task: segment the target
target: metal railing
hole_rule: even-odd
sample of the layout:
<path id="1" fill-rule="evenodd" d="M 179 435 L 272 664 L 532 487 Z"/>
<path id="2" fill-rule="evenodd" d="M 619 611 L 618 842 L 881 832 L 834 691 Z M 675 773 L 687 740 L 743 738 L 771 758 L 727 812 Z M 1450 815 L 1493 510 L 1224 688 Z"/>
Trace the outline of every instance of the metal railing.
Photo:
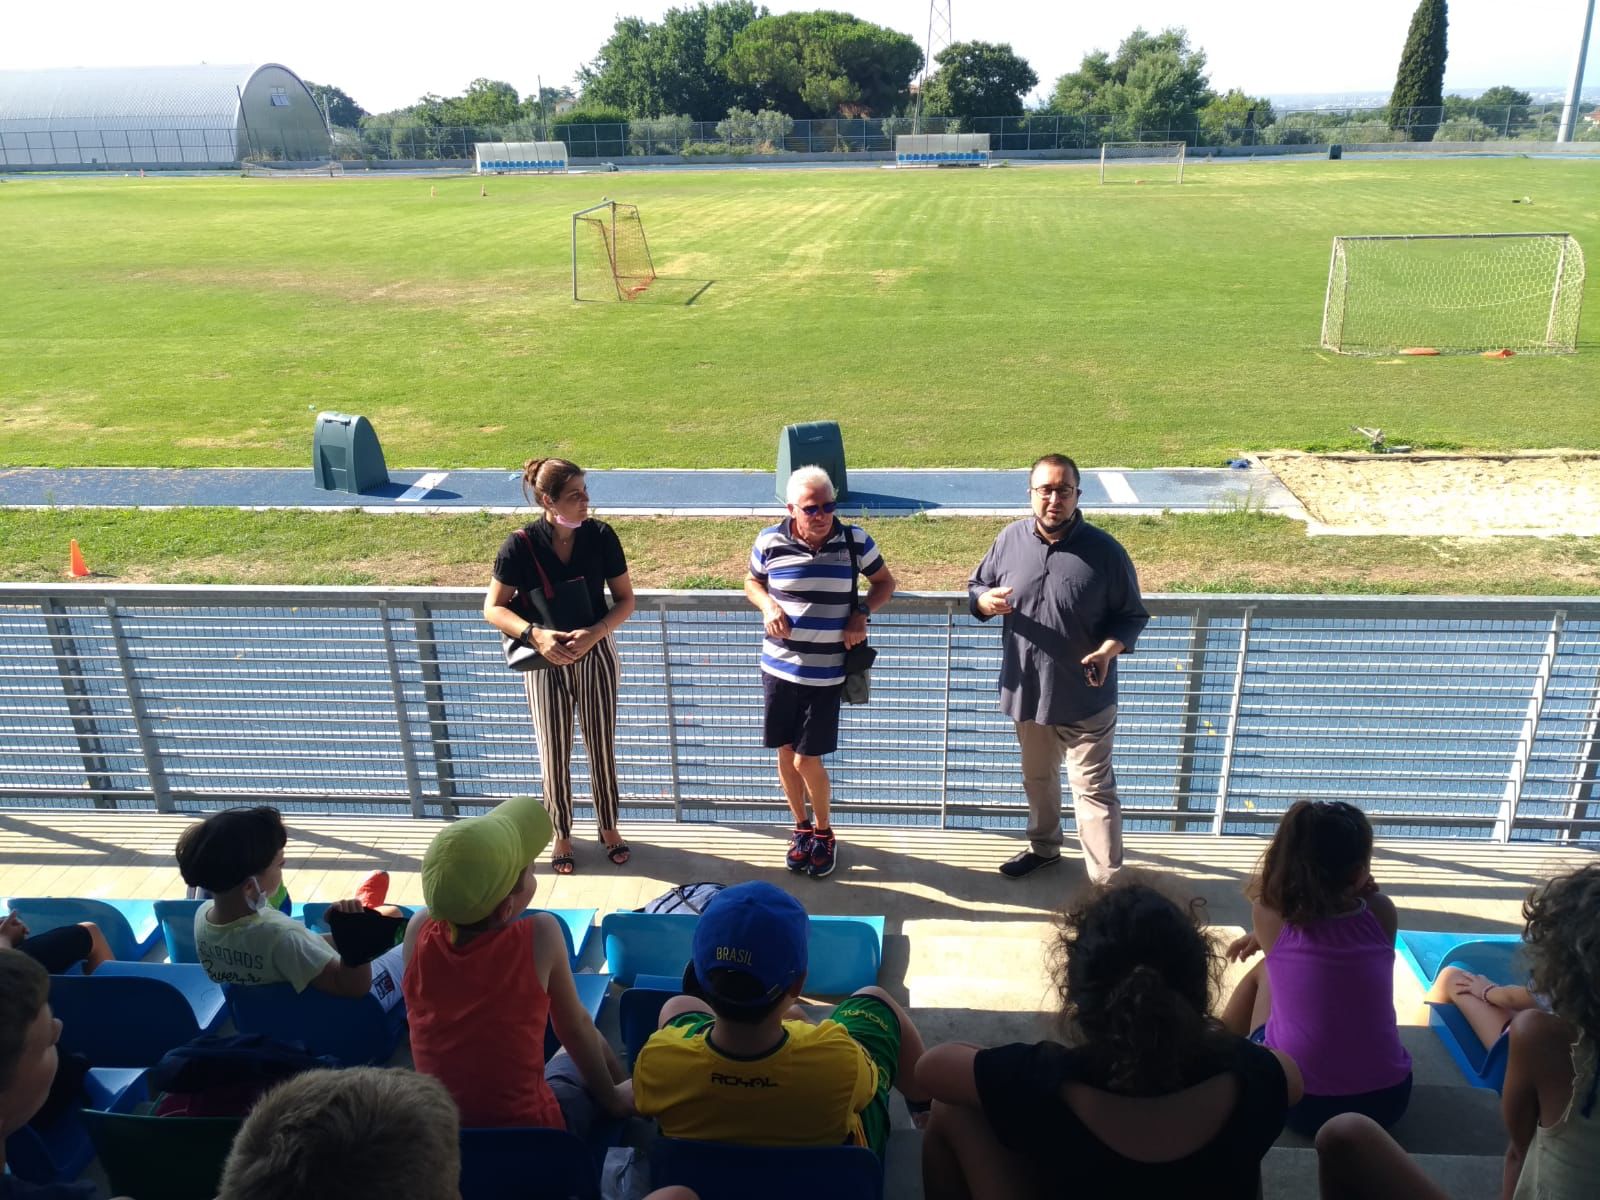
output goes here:
<path id="1" fill-rule="evenodd" d="M 504 668 L 475 591 L 398 589 L 0 585 L 0 804 L 180 810 L 265 801 L 290 809 L 451 814 L 538 789 L 537 757 L 518 677 Z M 1600 843 L 1600 600 L 1155 595 L 1139 652 L 1122 660 L 1116 762 L 1128 829 L 1262 833 L 1299 796 L 1360 803 L 1387 834 Z M 1013 731 L 996 706 L 999 624 L 974 622 L 962 594 L 899 595 L 871 626 L 879 653 L 869 706 L 845 709 L 841 751 L 830 760 L 840 819 L 962 828 L 1021 826 L 1025 818 Z M 647 592 L 618 636 L 623 663 L 618 760 L 628 815 L 696 821 L 756 819 L 782 811 L 770 753 L 761 747 L 760 624 L 738 592 Z M 574 762 L 581 811 L 588 787 L 581 748 Z"/>

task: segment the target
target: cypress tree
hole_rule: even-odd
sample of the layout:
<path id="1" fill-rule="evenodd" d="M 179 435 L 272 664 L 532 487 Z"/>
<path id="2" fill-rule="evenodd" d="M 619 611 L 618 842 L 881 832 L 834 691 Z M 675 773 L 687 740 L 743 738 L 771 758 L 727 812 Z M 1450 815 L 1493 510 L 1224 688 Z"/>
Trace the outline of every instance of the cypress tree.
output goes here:
<path id="1" fill-rule="evenodd" d="M 1443 82 L 1447 52 L 1447 0 L 1420 0 L 1411 22 L 1390 101 L 1389 120 L 1392 128 L 1399 129 L 1410 127 L 1411 140 L 1431 140 L 1440 120 L 1443 103 Z"/>

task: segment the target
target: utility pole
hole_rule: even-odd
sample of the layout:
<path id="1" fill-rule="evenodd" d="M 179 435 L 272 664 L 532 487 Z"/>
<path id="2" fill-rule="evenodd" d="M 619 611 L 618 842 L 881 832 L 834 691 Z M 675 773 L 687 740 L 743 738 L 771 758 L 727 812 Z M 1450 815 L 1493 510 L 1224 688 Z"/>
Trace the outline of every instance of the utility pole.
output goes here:
<path id="1" fill-rule="evenodd" d="M 1595 10 L 1595 0 L 1588 0 L 1582 31 L 1579 41 L 1573 75 L 1564 106 L 1556 139 L 1559 144 L 1571 141 L 1579 110 L 1585 65 Z"/>

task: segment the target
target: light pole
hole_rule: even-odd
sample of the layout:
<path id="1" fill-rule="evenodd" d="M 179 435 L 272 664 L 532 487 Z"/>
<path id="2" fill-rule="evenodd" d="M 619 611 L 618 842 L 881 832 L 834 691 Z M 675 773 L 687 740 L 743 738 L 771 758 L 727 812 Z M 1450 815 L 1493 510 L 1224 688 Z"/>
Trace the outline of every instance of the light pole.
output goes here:
<path id="1" fill-rule="evenodd" d="M 1575 123 L 1578 117 L 1585 65 L 1595 10 L 1595 0 L 1588 0 L 1582 32 L 1579 42 L 1573 75 L 1564 106 L 1556 139 L 1559 144 L 1571 141 Z"/>

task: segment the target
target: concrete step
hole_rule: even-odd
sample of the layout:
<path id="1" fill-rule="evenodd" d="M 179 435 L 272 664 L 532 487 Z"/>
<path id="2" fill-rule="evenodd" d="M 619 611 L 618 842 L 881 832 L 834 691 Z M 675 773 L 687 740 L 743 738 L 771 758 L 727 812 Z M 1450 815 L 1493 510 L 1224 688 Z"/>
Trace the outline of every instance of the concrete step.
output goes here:
<path id="1" fill-rule="evenodd" d="M 1500 1187 L 1502 1158 L 1477 1155 L 1442 1154 L 1416 1154 L 1414 1160 L 1432 1180 L 1438 1184 L 1452 1197 L 1484 1197 L 1497 1195 Z M 1262 1168 L 1263 1195 L 1266 1200 L 1318 1200 L 1316 1153 L 1312 1148 L 1279 1145 L 1269 1151 Z"/>

